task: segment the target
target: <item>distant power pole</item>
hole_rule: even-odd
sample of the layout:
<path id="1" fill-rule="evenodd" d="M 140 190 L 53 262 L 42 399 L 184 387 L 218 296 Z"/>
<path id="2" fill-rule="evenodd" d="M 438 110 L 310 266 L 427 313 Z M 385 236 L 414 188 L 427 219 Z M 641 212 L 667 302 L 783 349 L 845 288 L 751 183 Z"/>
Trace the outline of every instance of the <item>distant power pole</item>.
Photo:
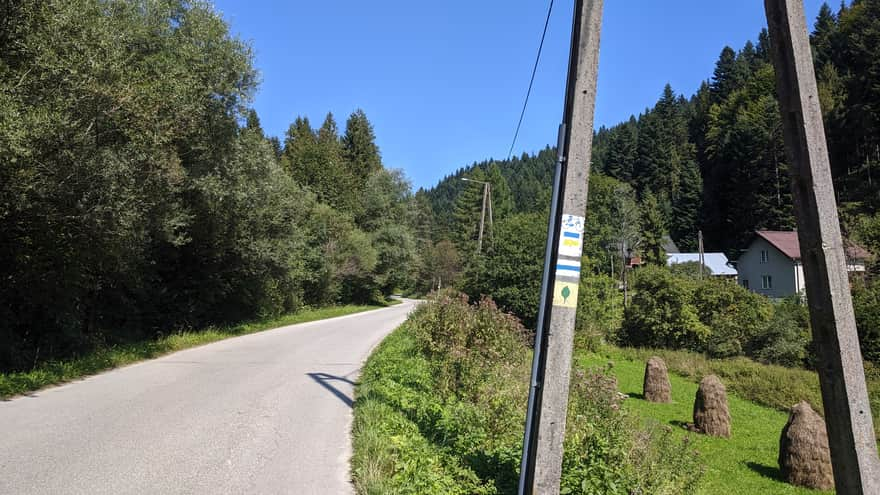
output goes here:
<path id="1" fill-rule="evenodd" d="M 820 354 L 819 376 L 837 494 L 844 495 L 880 495 L 880 466 L 851 298 L 845 254 L 840 228 L 809 38 L 802 0 L 765 0 L 765 5 L 787 154 L 792 167 L 792 188 L 814 341 Z"/>
<path id="2" fill-rule="evenodd" d="M 481 216 L 479 229 L 478 244 L 478 253 L 482 253 L 482 247 L 484 231 L 485 220 L 487 207 L 488 189 L 488 183 L 483 183 L 483 194 Z"/>
<path id="3" fill-rule="evenodd" d="M 559 494 L 576 310 L 577 305 L 593 131 L 600 34 L 603 0 L 576 0 L 563 123 L 560 130 L 544 268 L 522 460 L 519 494 Z"/>
<path id="4" fill-rule="evenodd" d="M 481 215 L 479 227 L 478 242 L 477 254 L 482 253 L 482 248 L 486 215 L 488 206 L 490 231 L 493 227 L 493 224 L 491 198 L 491 183 L 467 178 L 461 178 L 462 181 L 478 183 L 483 185 L 483 193 Z"/>
<path id="5" fill-rule="evenodd" d="M 698 238 L 699 260 L 700 265 L 699 270 L 699 277 L 702 281 L 704 274 L 705 266 L 704 247 L 703 234 L 700 229 L 698 232 Z"/>

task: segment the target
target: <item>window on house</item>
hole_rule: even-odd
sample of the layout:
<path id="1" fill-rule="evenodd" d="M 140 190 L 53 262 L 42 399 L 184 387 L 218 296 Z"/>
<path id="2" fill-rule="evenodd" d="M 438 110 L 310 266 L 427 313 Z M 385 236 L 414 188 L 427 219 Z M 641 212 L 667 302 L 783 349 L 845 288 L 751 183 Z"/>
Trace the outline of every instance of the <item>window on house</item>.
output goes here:
<path id="1" fill-rule="evenodd" d="M 744 279 L 743 281 L 742 279 L 742 287 L 746 288 L 744 289 L 749 289 L 749 281 L 748 279 Z"/>
<path id="2" fill-rule="evenodd" d="M 767 275 L 763 275 L 762 278 L 762 289 L 772 289 L 772 276 Z"/>
<path id="3" fill-rule="evenodd" d="M 768 263 L 769 259 L 769 252 L 766 250 L 762 250 L 761 253 L 761 259 L 760 263 L 765 264 L 763 263 Z"/>

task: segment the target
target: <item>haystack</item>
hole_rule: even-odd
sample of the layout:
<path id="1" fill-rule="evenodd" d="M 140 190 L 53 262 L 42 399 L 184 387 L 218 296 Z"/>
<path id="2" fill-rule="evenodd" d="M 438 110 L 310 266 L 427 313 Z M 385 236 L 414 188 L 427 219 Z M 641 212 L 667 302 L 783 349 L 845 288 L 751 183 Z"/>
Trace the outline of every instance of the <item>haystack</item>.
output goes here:
<path id="1" fill-rule="evenodd" d="M 667 367 L 662 358 L 654 356 L 649 359 L 646 365 L 644 377 L 643 391 L 644 397 L 647 401 L 654 402 L 667 403 L 671 401 L 671 387 L 668 375 Z"/>
<path id="2" fill-rule="evenodd" d="M 807 402 L 802 401 L 791 408 L 789 419 L 783 430 L 780 438 L 779 465 L 783 478 L 791 484 L 814 489 L 829 490 L 834 488 L 834 481 L 826 427 L 823 418 L 816 413 Z"/>
<path id="3" fill-rule="evenodd" d="M 707 375 L 701 382 L 696 395 L 693 412 L 694 425 L 696 430 L 711 436 L 729 438 L 731 434 L 731 422 L 725 386 L 716 375 Z"/>

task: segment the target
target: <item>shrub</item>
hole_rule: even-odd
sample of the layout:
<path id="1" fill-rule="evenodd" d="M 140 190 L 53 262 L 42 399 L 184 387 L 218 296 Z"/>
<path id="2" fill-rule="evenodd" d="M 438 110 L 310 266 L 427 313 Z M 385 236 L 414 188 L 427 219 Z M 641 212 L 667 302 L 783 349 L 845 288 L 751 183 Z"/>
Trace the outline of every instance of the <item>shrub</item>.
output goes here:
<path id="1" fill-rule="evenodd" d="M 623 315 L 623 301 L 618 288 L 617 280 L 606 275 L 584 274 L 581 279 L 578 297 L 578 309 L 576 317 L 576 330 L 589 348 L 594 349 L 604 343 L 612 343 L 618 341 L 618 333 Z"/>
<path id="2" fill-rule="evenodd" d="M 772 318 L 768 321 L 763 331 L 754 338 L 747 355 L 763 363 L 776 364 L 792 367 L 799 367 L 806 363 L 810 341 L 809 316 L 807 308 L 796 298 L 790 298 L 774 305 Z"/>
<path id="3" fill-rule="evenodd" d="M 467 296 L 450 291 L 443 291 L 432 297 L 431 302 L 420 306 L 412 316 L 412 328 L 420 349 L 432 362 L 439 391 L 445 395 L 475 398 L 480 391 L 481 385 L 486 382 L 487 372 L 510 371 L 525 362 L 528 334 L 516 318 L 500 311 L 491 299 L 484 298 L 475 306 L 469 306 Z"/>
<path id="4" fill-rule="evenodd" d="M 353 472 L 358 493 L 483 494 L 514 493 L 517 489 L 529 371 L 528 335 L 514 317 L 503 314 L 488 298 L 469 306 L 464 295 L 442 291 L 417 309 L 407 322 L 383 343 L 365 365 L 355 407 Z M 651 493 L 668 494 L 692 491 L 701 473 L 693 452 L 666 436 L 660 429 L 643 430 L 640 423 L 620 409 L 615 380 L 604 370 L 576 374 L 572 388 L 564 456 L 563 493 Z"/>
<path id="5" fill-rule="evenodd" d="M 872 282 L 856 281 L 852 287 L 853 302 L 862 355 L 867 360 L 875 364 L 880 364 L 880 282 Z"/>
<path id="6" fill-rule="evenodd" d="M 749 343 L 761 333 L 773 312 L 772 303 L 764 297 L 753 293 L 727 280 L 715 279 L 705 279 L 695 282 L 696 288 L 694 292 L 693 303 L 701 321 L 711 329 L 705 344 L 704 350 L 714 357 L 728 357 L 742 355 Z"/>
<path id="7" fill-rule="evenodd" d="M 686 437 L 683 442 L 674 439 L 670 428 L 653 426 L 642 428 L 636 417 L 630 415 L 621 408 L 621 397 L 617 392 L 617 381 L 608 369 L 593 369 L 586 371 L 576 370 L 572 384 L 561 484 L 561 494 L 616 494 L 627 495 L 636 493 L 673 494 L 693 492 L 702 476 L 702 471 L 696 453 L 687 447 L 689 441 Z"/>
<path id="8" fill-rule="evenodd" d="M 475 300 L 490 293 L 500 308 L 516 315 L 528 328 L 534 328 L 539 303 L 543 263 L 543 257 L 547 231 L 547 218 L 545 214 L 533 213 L 514 215 L 498 222 L 495 226 L 495 232 L 491 242 L 484 246 L 486 250 L 485 255 L 472 260 L 462 282 L 463 290 Z"/>
<path id="9" fill-rule="evenodd" d="M 696 309 L 692 303 L 695 287 L 693 281 L 673 276 L 666 268 L 648 267 L 640 270 L 633 286 L 634 295 L 630 304 L 625 312 L 622 331 L 623 340 L 625 344 L 641 347 L 656 347 L 698 349 L 702 348 L 711 331 L 699 318 Z"/>

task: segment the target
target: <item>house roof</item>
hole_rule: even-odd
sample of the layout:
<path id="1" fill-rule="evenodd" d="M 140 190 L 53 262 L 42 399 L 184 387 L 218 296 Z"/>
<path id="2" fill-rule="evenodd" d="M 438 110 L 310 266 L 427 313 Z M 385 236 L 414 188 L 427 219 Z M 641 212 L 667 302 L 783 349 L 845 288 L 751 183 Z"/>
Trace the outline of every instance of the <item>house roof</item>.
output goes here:
<path id="1" fill-rule="evenodd" d="M 797 231 L 757 231 L 756 234 L 768 242 L 785 255 L 793 260 L 797 260 L 801 259 L 801 254 Z M 845 239 L 846 249 L 846 253 L 849 258 L 859 260 L 865 260 L 871 257 L 870 253 L 863 248 Z"/>
<path id="2" fill-rule="evenodd" d="M 704 253 L 704 258 L 705 266 L 710 269 L 712 275 L 718 275 L 722 276 L 727 275 L 733 276 L 737 275 L 737 271 L 728 265 L 728 260 L 724 253 Z M 699 253 L 669 253 L 667 256 L 667 264 L 670 265 L 691 262 L 699 262 Z"/>
<path id="3" fill-rule="evenodd" d="M 661 242 L 663 249 L 666 253 L 681 253 L 678 247 L 669 235 L 664 235 Z"/>

